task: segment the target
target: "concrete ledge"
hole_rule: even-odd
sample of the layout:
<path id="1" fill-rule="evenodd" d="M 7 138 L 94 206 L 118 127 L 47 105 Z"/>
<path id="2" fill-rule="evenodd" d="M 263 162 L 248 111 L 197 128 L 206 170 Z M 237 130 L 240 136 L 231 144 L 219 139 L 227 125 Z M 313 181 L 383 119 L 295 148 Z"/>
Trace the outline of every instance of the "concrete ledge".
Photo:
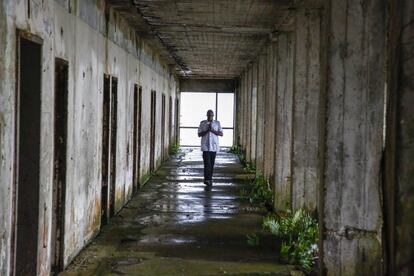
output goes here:
<path id="1" fill-rule="evenodd" d="M 180 79 L 180 92 L 226 92 L 231 93 L 235 92 L 236 83 L 236 79 Z"/>

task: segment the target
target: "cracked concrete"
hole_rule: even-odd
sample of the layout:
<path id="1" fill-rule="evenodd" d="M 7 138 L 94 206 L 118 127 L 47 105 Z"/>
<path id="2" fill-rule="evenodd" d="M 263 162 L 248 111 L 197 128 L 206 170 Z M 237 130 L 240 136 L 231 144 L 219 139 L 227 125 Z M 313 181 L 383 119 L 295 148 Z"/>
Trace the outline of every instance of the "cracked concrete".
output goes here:
<path id="1" fill-rule="evenodd" d="M 272 236 L 264 235 L 260 245 L 256 247 L 249 246 L 246 241 L 246 234 L 261 231 L 262 212 L 239 198 L 239 190 L 246 185 L 246 179 L 252 176 L 244 172 L 235 155 L 224 152 L 218 153 L 213 188 L 208 188 L 204 185 L 202 175 L 203 167 L 200 149 L 185 148 L 161 167 L 154 176 L 107 226 L 103 228 L 101 233 L 73 262 L 62 275 L 105 275 L 112 274 L 147 275 L 216 275 L 221 274 L 242 275 L 290 275 L 294 267 L 278 263 L 278 241 Z"/>

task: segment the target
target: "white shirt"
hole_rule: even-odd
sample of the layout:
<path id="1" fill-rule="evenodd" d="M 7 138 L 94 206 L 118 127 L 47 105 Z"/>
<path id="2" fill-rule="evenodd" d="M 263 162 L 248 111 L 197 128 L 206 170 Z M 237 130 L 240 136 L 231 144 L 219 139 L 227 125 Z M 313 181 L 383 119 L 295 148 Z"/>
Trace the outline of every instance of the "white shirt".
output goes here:
<path id="1" fill-rule="evenodd" d="M 216 152 L 220 151 L 219 142 L 218 136 L 213 133 L 210 130 L 207 134 L 201 137 L 201 151 L 211 151 Z M 205 132 L 208 128 L 209 123 L 208 120 L 204 120 L 200 122 L 200 125 L 198 129 L 198 133 Z M 222 129 L 219 121 L 213 120 L 211 123 L 212 127 L 215 131 L 219 131 L 222 132 Z"/>

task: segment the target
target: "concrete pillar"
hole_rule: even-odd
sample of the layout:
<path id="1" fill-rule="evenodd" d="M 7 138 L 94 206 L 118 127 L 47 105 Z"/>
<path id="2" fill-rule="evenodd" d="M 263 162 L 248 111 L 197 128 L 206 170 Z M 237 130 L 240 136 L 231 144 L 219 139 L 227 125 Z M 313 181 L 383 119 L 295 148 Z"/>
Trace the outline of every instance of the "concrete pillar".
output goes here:
<path id="1" fill-rule="evenodd" d="M 271 43 L 267 48 L 266 80 L 265 102 L 264 129 L 265 127 L 264 142 L 264 177 L 274 184 L 274 168 L 275 160 L 274 162 L 275 150 L 275 135 L 276 99 L 276 88 L 277 66 L 277 43 Z"/>
<path id="2" fill-rule="evenodd" d="M 321 88 L 320 83 L 320 10 L 316 9 L 307 9 L 303 8 L 298 10 L 296 15 L 295 42 L 296 46 L 295 55 L 295 75 L 293 127 L 292 186 L 292 205 L 293 209 L 305 207 L 311 211 L 315 211 L 317 206 L 317 186 L 320 179 L 319 170 L 320 162 L 318 154 L 319 147 L 320 111 L 320 92 Z"/>
<path id="3" fill-rule="evenodd" d="M 241 143 L 241 136 L 242 138 L 241 132 L 243 108 L 242 101 L 242 92 L 241 79 L 239 79 L 237 83 L 237 87 L 235 93 L 234 117 L 235 118 L 234 133 L 234 140 L 233 144 L 236 145 L 240 145 Z"/>
<path id="4" fill-rule="evenodd" d="M 277 94 L 276 119 L 276 135 L 275 188 L 275 206 L 276 210 L 285 210 L 291 208 L 291 174 L 292 140 L 292 118 L 293 96 L 293 84 L 294 68 L 293 64 L 294 58 L 294 38 L 292 33 L 283 33 L 279 35 L 278 42 Z"/>
<path id="5" fill-rule="evenodd" d="M 246 160 L 250 162 L 252 158 L 251 157 L 251 152 L 252 120 L 252 80 L 253 74 L 252 65 L 247 66 L 246 79 Z"/>
<path id="6" fill-rule="evenodd" d="M 382 236 L 381 175 L 381 156 L 383 144 L 384 89 L 385 43 L 386 39 L 384 1 L 378 0 L 330 0 L 326 9 L 327 49 L 322 52 L 326 53 L 327 75 L 326 138 L 324 187 L 321 187 L 323 198 L 323 262 L 327 275 L 381 275 L 382 257 Z"/>
<path id="7" fill-rule="evenodd" d="M 246 69 L 244 73 L 244 85 L 243 83 L 244 105 L 243 124 L 243 128 L 244 128 L 243 132 L 244 140 L 244 146 L 245 154 L 247 154 L 247 149 L 249 144 L 248 133 L 249 121 L 248 119 L 250 115 L 249 112 L 249 97 L 248 88 L 249 90 L 248 81 L 248 69 Z"/>
<path id="8" fill-rule="evenodd" d="M 246 71 L 244 71 L 241 76 L 241 94 L 242 104 L 241 123 L 240 121 L 241 127 L 241 138 L 240 143 L 244 150 L 246 147 L 246 101 Z"/>
<path id="9" fill-rule="evenodd" d="M 387 87 L 388 98 L 386 144 L 385 161 L 384 210 L 386 211 L 385 234 L 387 244 L 386 253 L 387 266 L 386 271 L 388 275 L 414 275 L 414 240 L 413 236 L 414 230 L 414 190 L 413 186 L 414 172 L 414 147 L 413 140 L 414 118 L 412 110 L 414 105 L 414 83 L 413 79 L 414 65 L 413 55 L 414 35 L 414 2 L 406 0 L 392 0 L 390 4 L 389 19 L 388 64 Z"/>
<path id="10" fill-rule="evenodd" d="M 256 161 L 256 150 L 257 120 L 257 116 L 258 108 L 257 110 L 258 94 L 258 71 L 259 66 L 258 61 L 257 59 L 253 64 L 252 69 L 252 77 L 251 81 L 252 85 L 251 94 L 251 121 L 250 123 L 251 127 L 250 140 L 251 138 L 250 147 L 250 162 L 254 163 L 255 165 Z"/>
<path id="11" fill-rule="evenodd" d="M 258 60 L 257 88 L 257 107 L 256 130 L 256 167 L 257 171 L 263 173 L 264 167 L 264 138 L 265 128 L 264 130 L 265 122 L 265 104 L 266 82 L 266 76 L 267 68 L 266 64 L 267 62 L 266 50 L 259 55 Z"/>

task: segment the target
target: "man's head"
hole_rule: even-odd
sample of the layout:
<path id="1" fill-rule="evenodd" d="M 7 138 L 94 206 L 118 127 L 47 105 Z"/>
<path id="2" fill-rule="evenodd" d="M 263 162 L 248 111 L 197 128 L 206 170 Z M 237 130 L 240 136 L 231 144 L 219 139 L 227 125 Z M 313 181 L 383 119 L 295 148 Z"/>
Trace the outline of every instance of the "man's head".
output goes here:
<path id="1" fill-rule="evenodd" d="M 207 117 L 208 121 L 211 121 L 209 122 L 213 121 L 214 113 L 212 110 L 208 110 L 207 113 Z"/>

